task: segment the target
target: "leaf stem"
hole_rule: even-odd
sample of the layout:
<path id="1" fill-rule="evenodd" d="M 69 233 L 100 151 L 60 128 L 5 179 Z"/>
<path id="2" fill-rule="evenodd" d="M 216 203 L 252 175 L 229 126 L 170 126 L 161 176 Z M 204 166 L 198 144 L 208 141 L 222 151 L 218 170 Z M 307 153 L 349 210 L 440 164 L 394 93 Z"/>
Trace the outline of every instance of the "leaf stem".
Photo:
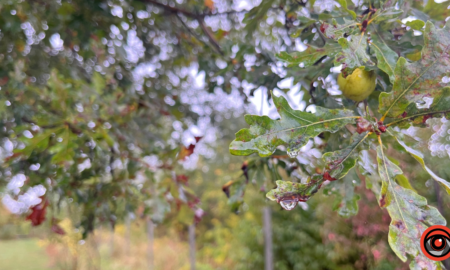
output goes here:
<path id="1" fill-rule="evenodd" d="M 361 143 L 365 141 L 365 139 L 373 132 L 368 132 L 355 146 L 345 157 L 346 158 L 343 158 L 341 162 L 335 165 L 331 170 L 334 170 L 339 165 L 343 163 L 351 154 Z M 345 175 L 340 178 L 338 179 L 341 179 L 346 176 Z"/>
<path id="2" fill-rule="evenodd" d="M 386 127 L 388 127 L 395 124 L 408 120 L 412 118 L 413 118 L 425 115 L 431 115 L 441 113 L 446 113 L 450 112 L 450 110 L 446 110 L 442 111 L 430 112 L 425 112 L 409 116 L 390 123 L 386 124 Z"/>

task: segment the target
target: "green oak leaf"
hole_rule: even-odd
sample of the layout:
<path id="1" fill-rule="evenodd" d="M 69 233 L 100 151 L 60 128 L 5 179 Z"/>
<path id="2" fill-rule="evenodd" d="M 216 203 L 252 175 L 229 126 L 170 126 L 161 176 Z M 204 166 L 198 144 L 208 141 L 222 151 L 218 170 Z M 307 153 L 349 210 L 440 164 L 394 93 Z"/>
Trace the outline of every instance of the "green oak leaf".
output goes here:
<path id="1" fill-rule="evenodd" d="M 348 9 L 347 4 L 347 0 L 338 0 L 337 2 L 342 6 L 340 7 L 350 15 L 354 18 L 352 19 L 356 19 L 356 13 L 352 10 Z"/>
<path id="2" fill-rule="evenodd" d="M 437 96 L 433 101 L 429 108 L 421 109 L 417 108 L 416 103 L 412 103 L 408 105 L 403 114 L 396 119 L 390 119 L 390 121 L 386 121 L 387 125 L 392 126 L 398 126 L 404 128 L 410 127 L 410 125 L 422 127 L 426 127 L 426 120 L 432 117 L 444 117 L 448 119 L 450 118 L 450 87 L 445 87 L 441 89 L 441 95 Z M 427 100 L 430 101 L 430 99 Z"/>
<path id="3" fill-rule="evenodd" d="M 332 24 L 327 23 L 323 23 L 321 27 L 321 28 L 323 32 L 326 37 L 337 41 L 338 40 L 346 35 L 356 34 L 360 30 L 357 26 L 357 22 L 353 20 L 348 20 L 344 18 L 344 23 L 342 24 L 338 24 L 334 19 L 332 23 Z"/>
<path id="4" fill-rule="evenodd" d="M 400 168 L 391 161 L 385 156 L 381 144 L 377 149 L 378 168 L 382 183 L 380 206 L 387 208 L 389 214 L 391 218 L 388 240 L 391 247 L 396 254 L 402 261 L 407 261 L 407 253 L 415 258 L 410 263 L 411 269 L 441 269 L 441 263 L 429 260 L 421 253 L 420 246 L 420 237 L 425 230 L 430 226 L 435 225 L 445 225 L 446 221 L 436 208 L 429 206 L 426 199 L 412 190 L 402 187 L 395 182 L 396 176 L 404 174 Z"/>
<path id="5" fill-rule="evenodd" d="M 306 201 L 313 195 L 318 191 L 324 181 L 322 175 L 313 175 L 306 184 L 280 180 L 276 181 L 277 188 L 270 190 L 266 195 L 267 198 L 273 201 L 277 201 L 278 203 L 286 198 L 290 199 L 294 199 L 298 201 Z"/>
<path id="6" fill-rule="evenodd" d="M 317 61 L 326 56 L 330 57 L 334 57 L 338 52 L 339 46 L 334 43 L 327 43 L 324 47 L 320 48 L 309 46 L 305 51 L 301 52 L 295 52 L 291 53 L 283 52 L 277 55 L 277 58 L 283 61 L 288 63 L 288 67 L 294 67 L 298 66 L 303 62 L 303 67 L 307 67 L 311 66 L 317 62 Z"/>
<path id="7" fill-rule="evenodd" d="M 422 50 L 422 59 L 418 61 L 410 63 L 404 58 L 400 56 L 395 69 L 395 80 L 392 91 L 388 93 L 381 93 L 379 99 L 379 110 L 383 115 L 382 121 L 387 117 L 395 117 L 404 113 L 410 104 L 415 103 L 419 112 L 423 112 L 431 107 L 435 101 L 441 99 L 444 92 L 444 88 L 450 85 L 446 80 L 441 79 L 450 73 L 450 59 L 449 55 L 450 43 L 450 23 L 449 21 L 443 29 L 436 29 L 432 22 L 427 22 L 424 34 L 424 46 Z M 443 108 L 450 109 L 450 103 L 448 105 Z"/>
<path id="8" fill-rule="evenodd" d="M 372 40 L 371 44 L 371 49 L 375 52 L 378 62 L 378 67 L 386 73 L 389 77 L 392 84 L 395 80 L 394 70 L 398 59 L 398 55 L 387 45 L 383 38 L 382 38 L 375 29 L 375 33 L 371 36 Z"/>
<path id="9" fill-rule="evenodd" d="M 335 65 L 337 66 L 342 64 L 347 73 L 350 74 L 357 68 L 363 66 L 367 69 L 373 69 L 375 63 L 371 59 L 366 50 L 367 46 L 367 39 L 362 35 L 352 35 L 350 41 L 346 38 L 340 38 L 338 41 L 342 48 L 342 51 L 337 54 L 335 58 Z"/>
<path id="10" fill-rule="evenodd" d="M 293 110 L 283 96 L 278 97 L 272 95 L 274 103 L 281 118 L 280 120 L 273 120 L 267 116 L 249 115 L 244 116 L 246 121 L 251 127 L 243 129 L 236 133 L 236 139 L 229 145 L 230 153 L 234 155 L 249 155 L 257 152 L 261 157 L 270 156 L 276 149 L 280 145 L 286 146 L 288 153 L 294 156 L 296 152 L 312 138 L 323 132 L 336 132 L 347 124 L 354 122 L 358 116 L 354 116 L 352 111 L 335 109 L 335 110 L 317 107 L 315 113 Z"/>
<path id="11" fill-rule="evenodd" d="M 415 20 L 407 22 L 406 21 L 406 25 L 410 27 L 415 30 L 419 30 L 423 28 L 425 24 L 425 22 L 421 20 Z"/>

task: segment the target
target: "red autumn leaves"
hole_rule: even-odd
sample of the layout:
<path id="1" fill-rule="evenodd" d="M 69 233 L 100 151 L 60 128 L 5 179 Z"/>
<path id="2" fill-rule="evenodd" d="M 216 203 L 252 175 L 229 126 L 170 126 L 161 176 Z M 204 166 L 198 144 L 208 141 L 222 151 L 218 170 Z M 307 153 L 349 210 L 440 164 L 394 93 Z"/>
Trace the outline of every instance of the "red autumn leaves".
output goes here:
<path id="1" fill-rule="evenodd" d="M 42 224 L 45 219 L 46 213 L 46 209 L 49 204 L 47 199 L 43 196 L 41 197 L 42 201 L 39 204 L 34 206 L 31 208 L 31 212 L 26 218 L 26 220 L 30 220 L 33 226 L 37 226 L 41 224 Z"/>

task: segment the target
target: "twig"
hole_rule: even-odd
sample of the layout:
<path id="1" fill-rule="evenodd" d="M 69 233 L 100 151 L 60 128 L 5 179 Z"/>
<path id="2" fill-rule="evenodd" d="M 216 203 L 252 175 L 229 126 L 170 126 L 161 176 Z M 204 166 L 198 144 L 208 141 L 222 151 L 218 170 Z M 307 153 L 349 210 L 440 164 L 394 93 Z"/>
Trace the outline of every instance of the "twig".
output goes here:
<path id="1" fill-rule="evenodd" d="M 206 26 L 202 17 L 200 17 L 196 19 L 199 22 L 200 26 L 205 34 L 206 34 L 210 42 L 221 55 L 223 56 L 224 54 L 219 45 L 212 34 Z"/>
<path id="2" fill-rule="evenodd" d="M 181 8 L 174 7 L 167 5 L 164 4 L 154 0 L 137 0 L 146 3 L 154 4 L 155 5 L 161 7 L 167 11 L 174 13 L 180 13 L 185 15 L 186 16 L 196 19 L 211 16 L 229 15 L 234 14 L 245 13 L 249 11 L 245 10 L 237 11 L 234 10 L 222 12 L 215 13 L 209 12 L 198 14 L 192 12 Z"/>
<path id="3" fill-rule="evenodd" d="M 194 32 L 185 24 L 181 17 L 177 14 L 176 15 L 176 16 L 179 20 L 181 23 L 193 37 L 201 42 L 206 46 L 209 45 L 204 41 Z"/>
<path id="4" fill-rule="evenodd" d="M 157 1 L 151 0 L 138 0 L 145 3 L 155 4 L 154 5 L 161 7 L 167 11 L 174 13 L 181 13 L 185 15 L 193 18 L 197 18 L 199 15 L 196 14 L 186 10 L 180 8 L 172 7 L 168 5 L 163 4 Z"/>
<path id="5" fill-rule="evenodd" d="M 223 56 L 224 54 L 221 49 L 218 43 L 212 34 L 206 26 L 203 19 L 207 16 L 214 16 L 218 15 L 227 14 L 237 13 L 239 11 L 230 11 L 223 13 L 206 13 L 198 14 L 179 8 L 166 5 L 154 0 L 139 0 L 139 1 L 152 4 L 162 8 L 171 13 L 176 15 L 178 18 L 191 34 L 194 34 L 190 30 L 184 23 L 181 19 L 178 14 L 182 14 L 193 19 L 197 20 L 200 26 L 210 42 L 217 51 Z M 201 39 L 195 37 L 199 40 Z"/>

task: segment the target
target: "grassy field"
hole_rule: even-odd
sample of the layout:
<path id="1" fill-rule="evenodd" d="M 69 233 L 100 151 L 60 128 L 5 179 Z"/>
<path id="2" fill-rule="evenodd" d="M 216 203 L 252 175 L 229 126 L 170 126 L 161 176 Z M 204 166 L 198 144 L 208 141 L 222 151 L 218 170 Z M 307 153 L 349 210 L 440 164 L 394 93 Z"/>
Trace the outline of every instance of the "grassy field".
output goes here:
<path id="1" fill-rule="evenodd" d="M 18 239 L 14 240 L 0 240 L 0 269 L 5 270 L 46 270 L 50 269 L 48 257 L 44 248 L 40 247 L 37 239 Z"/>
<path id="2" fill-rule="evenodd" d="M 96 232 L 95 236 L 86 241 L 83 245 L 77 244 L 76 251 L 70 249 L 70 243 L 63 241 L 56 241 L 40 240 L 36 238 L 5 240 L 0 240 L 0 270 L 97 270 L 101 269 L 114 270 L 149 270 L 147 258 L 148 247 L 145 238 L 131 237 L 129 244 L 128 242 L 122 233 L 115 233 L 113 238 L 111 233 L 107 232 Z M 187 243 L 182 242 L 175 238 L 167 237 L 155 239 L 154 247 L 155 253 L 154 265 L 156 270 L 180 270 L 189 269 L 188 257 L 189 251 Z M 210 266 L 197 264 L 197 269 L 212 269 Z M 126 249 L 128 244 L 130 248 Z"/>

